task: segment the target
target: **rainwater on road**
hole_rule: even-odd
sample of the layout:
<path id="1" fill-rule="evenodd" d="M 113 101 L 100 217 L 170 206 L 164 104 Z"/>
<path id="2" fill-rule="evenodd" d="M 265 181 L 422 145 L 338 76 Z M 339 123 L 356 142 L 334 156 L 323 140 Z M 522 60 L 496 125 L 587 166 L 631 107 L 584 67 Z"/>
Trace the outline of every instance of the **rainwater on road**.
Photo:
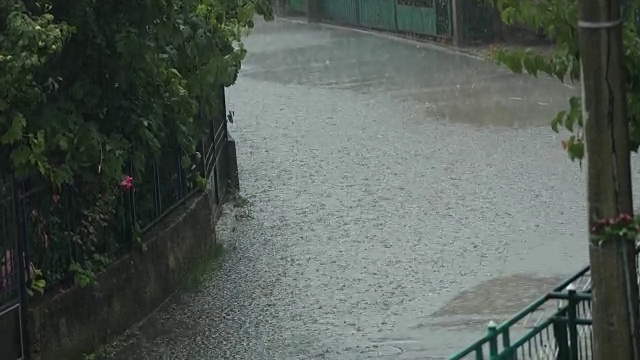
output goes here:
<path id="1" fill-rule="evenodd" d="M 272 23 L 260 22 L 246 42 L 248 54 L 237 84 L 227 90 L 228 108 L 236 113 L 231 132 L 236 137 L 242 196 L 249 204 L 242 208 L 228 206 L 218 225 L 218 240 L 227 249 L 219 268 L 210 272 L 198 290 L 179 292 L 151 317 L 116 344 L 116 359 L 443 359 L 484 334 L 488 321 L 501 321 L 587 263 L 585 176 L 577 163 L 570 163 L 560 146 L 563 136 L 552 133 L 548 123 L 577 91 L 553 80 L 514 75 L 490 62 L 427 45 L 349 30 L 280 20 Z"/>

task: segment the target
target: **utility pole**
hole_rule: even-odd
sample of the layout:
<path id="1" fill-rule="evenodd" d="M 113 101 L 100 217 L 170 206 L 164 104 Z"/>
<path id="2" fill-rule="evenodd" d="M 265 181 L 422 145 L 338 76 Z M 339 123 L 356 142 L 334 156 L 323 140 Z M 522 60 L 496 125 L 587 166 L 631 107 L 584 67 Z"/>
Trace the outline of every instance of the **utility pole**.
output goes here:
<path id="1" fill-rule="evenodd" d="M 623 214 L 632 214 L 633 209 L 632 202 L 628 121 L 626 111 L 626 88 L 622 41 L 622 31 L 620 5 L 618 0 L 579 0 L 579 32 L 582 81 L 582 102 L 587 154 L 589 218 L 590 229 L 594 221 Z M 632 241 L 615 239 L 598 242 L 590 235 L 589 246 L 593 299 L 592 307 L 593 325 L 593 359 L 598 360 L 628 359 L 639 360 L 638 333 L 638 290 L 635 260 L 635 245 Z"/>

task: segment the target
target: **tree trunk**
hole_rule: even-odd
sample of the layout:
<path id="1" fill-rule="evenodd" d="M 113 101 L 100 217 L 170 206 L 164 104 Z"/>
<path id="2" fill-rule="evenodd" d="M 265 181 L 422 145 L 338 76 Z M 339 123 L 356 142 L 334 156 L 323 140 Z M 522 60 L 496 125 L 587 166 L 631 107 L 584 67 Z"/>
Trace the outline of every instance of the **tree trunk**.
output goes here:
<path id="1" fill-rule="evenodd" d="M 621 26 L 617 21 L 620 17 L 619 0 L 584 0 L 578 2 L 581 22 L 580 27 L 580 47 L 582 67 L 583 107 L 588 167 L 588 186 L 589 222 L 625 213 L 632 214 L 632 202 L 628 124 L 626 113 L 626 88 L 623 59 Z M 634 245 L 631 241 L 610 240 L 599 243 L 591 237 L 589 243 L 593 297 L 592 312 L 593 317 L 594 353 L 593 359 L 599 360 L 626 359 L 639 359 L 638 336 L 638 292 Z"/>

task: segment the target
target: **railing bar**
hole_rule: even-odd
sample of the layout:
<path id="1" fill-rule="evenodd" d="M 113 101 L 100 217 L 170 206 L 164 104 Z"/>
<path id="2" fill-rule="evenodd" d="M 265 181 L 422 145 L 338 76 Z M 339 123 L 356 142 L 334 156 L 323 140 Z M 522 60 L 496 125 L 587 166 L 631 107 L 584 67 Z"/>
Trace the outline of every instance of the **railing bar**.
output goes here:
<path id="1" fill-rule="evenodd" d="M 0 307 L 0 317 L 13 310 L 20 307 L 20 298 L 16 297 Z"/>
<path id="2" fill-rule="evenodd" d="M 593 320 L 591 319 L 575 319 L 573 322 L 578 325 L 583 326 L 589 326 L 593 324 Z M 569 323 L 569 320 L 565 317 L 559 317 L 554 320 L 565 325 Z"/>
<path id="3" fill-rule="evenodd" d="M 515 315 L 510 319 L 499 325 L 496 331 L 500 333 L 506 329 L 530 314 L 530 313 L 534 311 L 543 304 L 549 299 L 549 294 L 546 294 L 535 301 L 526 308 L 522 310 Z"/>
<path id="4" fill-rule="evenodd" d="M 592 294 L 589 290 L 589 292 L 576 292 L 574 296 L 573 294 L 575 300 L 582 301 L 588 301 L 592 300 Z M 552 292 L 548 294 L 548 298 L 550 299 L 563 300 L 568 300 L 570 296 L 566 293 L 554 292 Z"/>
<path id="5" fill-rule="evenodd" d="M 214 142 L 216 142 L 216 143 L 223 138 L 226 131 L 225 127 L 221 125 L 215 132 L 214 135 Z"/>
<path id="6" fill-rule="evenodd" d="M 523 336 L 512 344 L 512 347 L 519 347 L 523 345 L 527 342 L 532 339 L 544 330 L 544 328 L 552 324 L 553 320 L 553 318 L 549 318 L 540 324 L 535 326 L 529 331 L 527 335 Z"/>
<path id="7" fill-rule="evenodd" d="M 200 190 L 196 189 L 190 192 L 184 197 L 168 208 L 155 219 L 148 224 L 143 227 L 142 229 L 142 233 L 147 233 L 150 228 L 158 223 L 172 211 L 176 208 L 185 203 L 187 199 L 191 197 L 191 196 L 199 191 Z"/>

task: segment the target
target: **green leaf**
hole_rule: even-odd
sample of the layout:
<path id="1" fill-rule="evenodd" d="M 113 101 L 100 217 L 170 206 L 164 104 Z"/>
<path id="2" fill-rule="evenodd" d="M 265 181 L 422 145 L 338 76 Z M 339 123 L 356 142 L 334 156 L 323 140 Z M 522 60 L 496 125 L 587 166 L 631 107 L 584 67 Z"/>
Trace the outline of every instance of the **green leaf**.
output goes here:
<path id="1" fill-rule="evenodd" d="M 552 120 L 551 125 L 552 130 L 557 133 L 559 132 L 558 127 L 559 124 L 562 124 L 564 119 L 566 115 L 566 111 L 561 111 L 557 113 L 556 117 Z"/>
<path id="2" fill-rule="evenodd" d="M 571 160 L 573 161 L 576 160 L 580 160 L 584 158 L 584 143 L 581 141 L 575 141 L 573 142 L 569 142 L 568 148 L 567 150 Z"/>
<path id="3" fill-rule="evenodd" d="M 0 136 L 0 143 L 5 144 L 3 145 L 12 144 L 21 139 L 23 135 L 24 128 L 26 125 L 26 120 L 21 113 L 17 112 L 13 114 L 12 121 L 10 128 L 5 133 Z"/>
<path id="4" fill-rule="evenodd" d="M 540 68 L 539 64 L 536 61 L 536 57 L 533 55 L 529 53 L 525 53 L 523 56 L 523 64 L 526 71 L 531 75 L 535 77 L 537 74 Z"/>
<path id="5" fill-rule="evenodd" d="M 68 148 L 68 143 L 66 139 L 64 138 L 60 138 L 58 142 L 58 144 L 61 150 L 66 151 Z"/>

